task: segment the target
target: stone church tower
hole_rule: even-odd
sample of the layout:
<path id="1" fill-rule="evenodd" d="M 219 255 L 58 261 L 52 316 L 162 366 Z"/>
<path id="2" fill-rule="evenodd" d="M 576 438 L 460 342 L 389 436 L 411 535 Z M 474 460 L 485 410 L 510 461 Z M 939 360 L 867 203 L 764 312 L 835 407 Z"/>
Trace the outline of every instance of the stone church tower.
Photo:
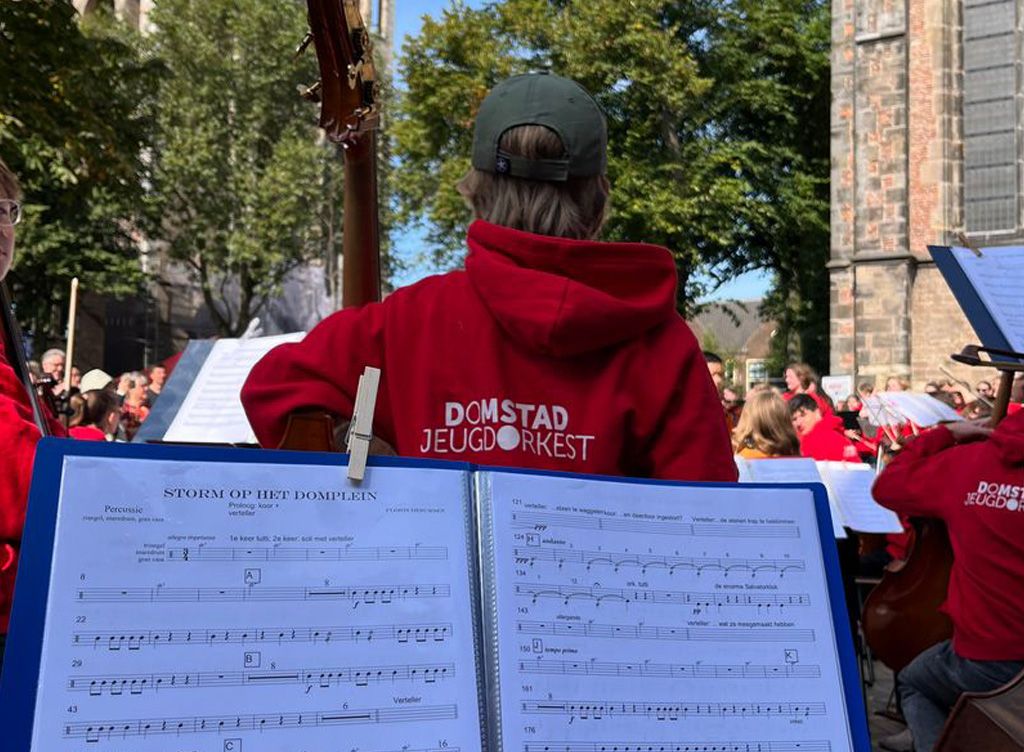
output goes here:
<path id="1" fill-rule="evenodd" d="M 1024 7 L 1019 0 L 832 0 L 831 231 L 831 373 L 855 375 L 861 381 L 896 374 L 910 377 L 917 390 L 928 380 L 942 378 L 941 364 L 973 383 L 983 376 L 964 367 L 957 373 L 947 354 L 978 341 L 926 251 L 929 244 L 954 244 L 961 232 L 976 246 L 1024 243 L 1024 161 L 1022 69 L 1024 58 Z"/>

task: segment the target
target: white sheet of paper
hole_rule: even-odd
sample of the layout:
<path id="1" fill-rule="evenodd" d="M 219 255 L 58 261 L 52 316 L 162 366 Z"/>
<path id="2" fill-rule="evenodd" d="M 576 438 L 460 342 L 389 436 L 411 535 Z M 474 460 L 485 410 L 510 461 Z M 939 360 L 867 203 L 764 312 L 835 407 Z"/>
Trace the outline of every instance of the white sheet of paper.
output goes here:
<path id="1" fill-rule="evenodd" d="M 824 483 L 814 460 L 809 458 L 774 458 L 770 459 L 746 459 L 747 478 L 740 477 L 740 482 L 763 483 L 801 483 L 805 482 Z M 833 528 L 834 538 L 843 539 L 847 537 L 844 527 L 845 522 L 841 509 L 828 486 L 826 485 Z"/>
<path id="2" fill-rule="evenodd" d="M 1024 306 L 1021 302 L 1021 291 L 1024 287 L 1024 247 L 985 248 L 981 257 L 966 248 L 953 248 L 953 254 L 1009 343 L 1011 350 L 1024 353 Z"/>
<path id="3" fill-rule="evenodd" d="M 108 752 L 286 752 L 345 749 L 377 752 L 445 746 L 465 752 L 480 749 L 481 741 L 471 596 L 468 478 L 451 470 L 370 467 L 362 485 L 349 484 L 343 467 L 182 462 L 72 457 L 65 462 L 33 732 L 33 749 Z M 68 538 L 89 543 L 69 546 Z"/>
<path id="4" fill-rule="evenodd" d="M 943 422 L 955 422 L 964 420 L 952 407 L 927 394 L 904 392 L 883 392 L 864 400 L 871 405 L 867 415 L 873 419 L 875 413 L 890 419 L 885 425 L 898 425 L 910 421 L 921 427 L 928 427 Z"/>
<path id="5" fill-rule="evenodd" d="M 479 474 L 477 494 L 489 504 L 483 523 L 495 538 L 493 561 L 497 582 L 489 628 L 492 649 L 497 636 L 501 748 L 507 752 L 576 749 L 660 749 L 659 743 L 702 745 L 716 741 L 726 749 L 780 749 L 794 742 L 839 752 L 852 748 L 812 494 L 804 489 L 685 488 L 546 476 L 526 476 L 496 471 Z"/>
<path id="6" fill-rule="evenodd" d="M 879 505 L 872 497 L 871 488 L 876 476 L 875 470 L 865 464 L 830 461 L 817 463 L 823 479 L 836 498 L 847 527 L 857 532 L 876 533 L 898 533 L 904 531 L 899 519 L 894 512 Z"/>
<path id="7" fill-rule="evenodd" d="M 233 443 L 255 443 L 256 439 L 240 401 L 240 391 L 251 369 L 270 350 L 281 344 L 302 341 L 304 332 L 293 333 L 249 339 L 224 339 L 215 343 L 174 419 L 163 437 L 165 441 Z"/>

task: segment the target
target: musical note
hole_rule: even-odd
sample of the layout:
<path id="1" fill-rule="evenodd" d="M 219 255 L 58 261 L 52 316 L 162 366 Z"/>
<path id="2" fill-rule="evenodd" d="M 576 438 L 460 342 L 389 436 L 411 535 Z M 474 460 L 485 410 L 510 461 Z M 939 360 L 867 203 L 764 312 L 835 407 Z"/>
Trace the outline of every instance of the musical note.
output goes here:
<path id="1" fill-rule="evenodd" d="M 405 644 L 444 642 L 452 636 L 454 627 L 449 623 L 426 623 L 422 624 L 350 626 L 284 627 L 275 626 L 225 629 L 195 629 L 104 631 L 77 632 L 72 635 L 72 644 L 115 651 L 134 651 L 146 647 L 184 646 L 226 644 L 305 642 L 326 644 L 339 641 L 370 641 L 393 640 Z"/>
<path id="2" fill-rule="evenodd" d="M 731 741 L 701 742 L 691 741 L 685 742 L 533 742 L 523 744 L 523 752 L 831 752 L 832 747 L 830 741 L 777 742 L 765 741 Z"/>
<path id="3" fill-rule="evenodd" d="M 599 623 L 520 621 L 516 623 L 518 632 L 524 635 L 550 635 L 655 640 L 750 642 L 813 642 L 815 638 L 814 630 L 789 628 L 701 628 L 654 626 L 644 624 L 630 625 Z"/>
<path id="4" fill-rule="evenodd" d="M 167 560 L 185 562 L 228 561 L 380 561 L 403 560 L 448 560 L 448 549 L 444 546 L 422 546 L 418 544 L 411 546 L 385 547 L 335 547 L 331 548 L 315 547 L 259 547 L 253 548 L 229 547 L 167 548 Z"/>
<path id="5" fill-rule="evenodd" d="M 741 679 L 790 678 L 820 678 L 820 666 L 795 664 L 771 665 L 757 665 L 751 664 L 729 665 L 695 663 L 691 664 L 672 664 L 641 662 L 637 663 L 588 661 L 571 661 L 537 659 L 519 661 L 520 673 L 556 675 L 582 675 L 679 679 L 712 679 L 735 678 Z"/>
<path id="6" fill-rule="evenodd" d="M 641 603 L 692 606 L 697 609 L 752 606 L 769 608 L 773 607 L 784 608 L 788 606 L 808 606 L 811 600 L 807 594 L 766 594 L 718 592 L 711 593 L 658 590 L 630 589 L 542 584 L 533 585 L 515 584 L 515 594 L 521 597 L 530 597 L 535 604 L 540 598 L 561 598 L 566 605 L 574 599 L 591 600 L 600 605 L 605 599 L 626 604 Z"/>
<path id="7" fill-rule="evenodd" d="M 65 724 L 63 734 L 64 738 L 83 738 L 88 742 L 97 742 L 102 738 L 156 735 L 161 734 L 182 734 L 208 732 L 220 733 L 228 730 L 257 731 L 308 726 L 317 727 L 356 724 L 380 724 L 424 721 L 457 718 L 457 705 L 451 704 L 435 706 L 408 706 L 351 710 L 338 710 L 209 716 L 88 721 Z"/>
<path id="8" fill-rule="evenodd" d="M 595 565 L 609 565 L 616 571 L 626 567 L 637 567 L 645 574 L 648 569 L 661 568 L 672 574 L 678 569 L 690 569 L 699 574 L 706 570 L 719 570 L 727 574 L 733 571 L 749 571 L 753 577 L 760 571 L 773 571 L 782 575 L 787 571 L 805 571 L 804 560 L 779 559 L 719 558 L 702 558 L 631 553 L 620 551 L 602 551 L 536 547 L 514 548 L 516 564 L 532 566 L 537 562 L 554 562 L 560 569 L 566 564 L 582 564 L 588 571 Z"/>
<path id="9" fill-rule="evenodd" d="M 676 721 L 682 718 L 693 716 L 745 717 L 751 716 L 782 717 L 802 717 L 825 714 L 825 704 L 821 702 L 800 703 L 784 702 L 777 703 L 745 702 L 730 703 L 712 702 L 634 702 L 559 700 L 522 701 L 522 712 L 528 714 L 544 714 L 563 715 L 582 720 L 600 720 L 606 717 L 623 716 L 638 716 L 664 721 Z"/>
<path id="10" fill-rule="evenodd" d="M 796 525 L 786 524 L 674 523 L 565 514 L 517 511 L 512 513 L 512 527 L 519 529 L 545 529 L 549 527 L 565 527 L 569 528 L 684 536 L 766 538 L 799 538 L 799 530 Z"/>
<path id="11" fill-rule="evenodd" d="M 368 604 L 380 603 L 385 604 L 398 600 L 424 598 L 447 598 L 450 594 L 450 587 L 446 584 L 434 584 L 420 585 L 405 584 L 401 585 L 383 585 L 327 587 L 271 587 L 257 586 L 238 588 L 115 588 L 108 587 L 77 590 L 77 601 L 114 603 L 123 602 L 200 602 L 289 601 L 349 601 Z"/>
<path id="12" fill-rule="evenodd" d="M 455 671 L 454 663 L 435 664 L 330 668 L 313 668 L 246 671 L 164 673 L 155 674 L 96 676 L 77 676 L 69 678 L 67 686 L 70 691 L 88 692 L 92 697 L 107 694 L 114 696 L 139 695 L 146 691 L 157 691 L 163 689 L 179 689 L 290 684 L 324 688 L 350 683 L 359 686 L 367 686 L 371 683 L 414 681 L 430 684 L 454 677 Z"/>

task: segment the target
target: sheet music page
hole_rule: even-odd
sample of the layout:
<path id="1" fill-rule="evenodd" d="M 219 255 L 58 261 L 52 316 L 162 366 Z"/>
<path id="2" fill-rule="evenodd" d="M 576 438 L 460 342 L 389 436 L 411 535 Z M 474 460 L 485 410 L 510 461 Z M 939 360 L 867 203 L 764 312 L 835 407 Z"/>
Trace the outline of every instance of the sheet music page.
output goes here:
<path id="1" fill-rule="evenodd" d="M 741 478 L 740 482 L 757 483 L 802 483 L 807 482 L 824 483 L 816 463 L 812 458 L 794 458 L 748 459 L 748 474 L 746 478 Z M 834 537 L 838 539 L 846 538 L 844 515 L 831 490 L 826 486 L 833 528 Z"/>
<path id="2" fill-rule="evenodd" d="M 922 427 L 929 427 L 941 422 L 955 422 L 965 420 L 951 407 L 929 395 L 906 392 L 882 392 L 876 396 L 867 399 L 872 400 L 874 409 L 882 409 L 879 403 L 890 407 L 889 413 L 898 415 Z"/>
<path id="3" fill-rule="evenodd" d="M 493 542 L 494 589 L 485 589 L 485 610 L 495 621 L 485 633 L 496 632 L 500 718 L 501 749 L 505 752 L 623 749 L 724 749 L 840 752 L 853 749 L 811 491 L 800 489 L 647 485 L 491 471 L 477 478 L 485 532 Z"/>
<path id="4" fill-rule="evenodd" d="M 363 484 L 350 484 L 344 467 L 69 457 L 65 464 L 33 732 L 33 750 L 152 752 L 391 752 L 440 749 L 478 752 L 481 742 L 469 551 L 469 488 L 466 474 L 455 470 L 369 467 Z"/>
<path id="5" fill-rule="evenodd" d="M 1024 307 L 1021 303 L 1021 290 L 1024 283 L 1024 247 L 1010 247 L 986 248 L 980 257 L 970 250 L 954 247 L 952 252 L 1010 345 L 1010 349 L 1024 353 Z"/>
<path id="6" fill-rule="evenodd" d="M 894 512 L 881 506 L 873 499 L 871 488 L 876 477 L 875 471 L 866 464 L 823 461 L 817 463 L 823 479 L 836 498 L 847 527 L 859 532 L 874 533 L 901 533 L 903 529 L 898 517 Z"/>
<path id="7" fill-rule="evenodd" d="M 167 441 L 237 443 L 257 443 L 240 401 L 240 391 L 250 371 L 261 358 L 279 344 L 302 341 L 304 332 L 286 334 L 242 340 L 228 339 L 217 341 L 163 438 Z"/>

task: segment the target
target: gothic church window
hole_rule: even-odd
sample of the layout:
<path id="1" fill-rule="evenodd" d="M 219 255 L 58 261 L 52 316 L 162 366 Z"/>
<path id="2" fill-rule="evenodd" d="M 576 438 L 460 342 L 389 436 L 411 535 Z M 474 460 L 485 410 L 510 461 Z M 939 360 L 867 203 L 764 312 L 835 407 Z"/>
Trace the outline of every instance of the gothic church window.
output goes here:
<path id="1" fill-rule="evenodd" d="M 964 63 L 963 98 L 965 222 L 967 231 L 974 234 L 1013 233 L 1021 229 L 1021 148 L 1020 41 L 1017 0 L 963 0 L 963 47 Z"/>

